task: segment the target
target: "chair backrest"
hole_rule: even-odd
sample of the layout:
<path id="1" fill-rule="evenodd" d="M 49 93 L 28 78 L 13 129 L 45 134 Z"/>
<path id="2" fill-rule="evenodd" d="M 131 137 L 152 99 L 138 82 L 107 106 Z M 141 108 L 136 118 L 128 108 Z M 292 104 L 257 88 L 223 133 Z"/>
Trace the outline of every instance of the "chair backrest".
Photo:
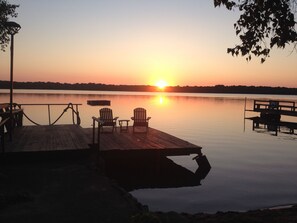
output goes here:
<path id="1" fill-rule="evenodd" d="M 134 120 L 140 122 L 145 122 L 146 120 L 146 110 L 143 108 L 135 108 L 134 111 Z"/>
<path id="2" fill-rule="evenodd" d="M 100 119 L 104 121 L 105 120 L 113 120 L 113 114 L 111 109 L 109 108 L 103 108 L 99 110 Z"/>

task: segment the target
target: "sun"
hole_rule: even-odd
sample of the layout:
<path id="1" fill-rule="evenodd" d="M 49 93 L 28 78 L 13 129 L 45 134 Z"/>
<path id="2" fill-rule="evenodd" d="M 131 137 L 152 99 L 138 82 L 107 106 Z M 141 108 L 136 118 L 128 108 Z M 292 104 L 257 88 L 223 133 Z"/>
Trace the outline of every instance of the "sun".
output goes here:
<path id="1" fill-rule="evenodd" d="M 157 86 L 159 90 L 163 90 L 167 87 L 165 86 L 168 86 L 167 82 L 163 80 L 159 80 L 156 84 L 156 86 Z"/>

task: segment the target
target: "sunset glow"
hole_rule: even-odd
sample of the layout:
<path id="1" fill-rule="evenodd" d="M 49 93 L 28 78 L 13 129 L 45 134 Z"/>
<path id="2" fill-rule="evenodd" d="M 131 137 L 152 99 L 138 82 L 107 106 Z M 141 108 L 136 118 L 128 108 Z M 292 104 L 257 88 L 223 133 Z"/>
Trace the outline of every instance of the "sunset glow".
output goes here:
<path id="1" fill-rule="evenodd" d="M 16 0 L 10 0 L 9 3 L 19 5 L 17 11 L 18 17 L 12 19 L 21 25 L 22 29 L 14 37 L 14 81 L 34 82 L 43 81 L 69 83 L 95 83 L 123 85 L 148 85 L 157 86 L 160 91 L 168 86 L 212 86 L 220 84 L 227 85 L 243 85 L 296 87 L 297 79 L 297 53 L 289 47 L 282 50 L 273 49 L 270 57 L 264 64 L 260 63 L 259 58 L 253 58 L 251 62 L 246 62 L 245 58 L 228 55 L 226 49 L 234 46 L 239 43 L 233 25 L 238 18 L 238 14 L 229 12 L 221 8 L 214 8 L 213 1 L 185 1 L 175 0 L 125 1 L 119 0 L 97 1 L 73 1 L 70 8 L 69 1 L 62 0 L 41 1 L 29 0 L 24 1 Z M 10 62 L 10 51 L 8 46 L 5 52 L 0 51 L 0 80 L 9 80 Z"/>
<path id="2" fill-rule="evenodd" d="M 163 90 L 167 87 L 165 86 L 168 86 L 167 82 L 163 80 L 159 80 L 156 84 L 156 86 L 157 86 L 159 90 Z"/>

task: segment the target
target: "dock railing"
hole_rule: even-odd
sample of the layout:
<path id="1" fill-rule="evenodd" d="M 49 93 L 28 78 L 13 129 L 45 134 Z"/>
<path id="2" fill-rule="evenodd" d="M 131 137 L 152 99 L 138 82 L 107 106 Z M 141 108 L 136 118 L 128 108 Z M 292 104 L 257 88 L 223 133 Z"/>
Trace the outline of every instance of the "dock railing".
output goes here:
<path id="1" fill-rule="evenodd" d="M 287 101 L 269 100 L 254 100 L 254 105 L 253 110 L 256 111 L 264 111 L 271 110 L 282 111 L 297 112 L 297 110 L 296 105 L 294 101 Z"/>
<path id="2" fill-rule="evenodd" d="M 46 106 L 47 108 L 48 121 L 48 125 L 52 125 L 56 124 L 61 117 L 70 109 L 72 114 L 72 123 L 75 124 L 80 125 L 81 121 L 80 118 L 79 111 L 78 107 L 83 104 L 67 103 L 69 104 L 63 103 L 55 103 L 49 104 L 45 103 L 43 104 L 18 104 L 19 107 L 22 108 L 22 106 Z M 64 108 L 63 110 L 56 120 L 52 122 L 52 118 L 51 109 L 54 106 L 66 106 L 65 110 Z M 31 118 L 24 112 L 24 116 L 32 123 L 36 125 L 40 125 L 40 124 L 36 122 Z"/>

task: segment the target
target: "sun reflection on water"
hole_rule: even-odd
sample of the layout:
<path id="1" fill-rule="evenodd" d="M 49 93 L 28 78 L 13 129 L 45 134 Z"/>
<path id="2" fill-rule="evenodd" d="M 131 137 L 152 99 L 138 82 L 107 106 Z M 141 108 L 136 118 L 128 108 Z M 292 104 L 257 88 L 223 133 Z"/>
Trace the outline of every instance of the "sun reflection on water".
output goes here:
<path id="1" fill-rule="evenodd" d="M 166 96 L 162 95 L 158 95 L 154 98 L 155 104 L 160 105 L 162 105 L 163 106 L 168 104 L 168 98 Z"/>
<path id="2" fill-rule="evenodd" d="M 164 97 L 160 96 L 159 97 L 159 102 L 160 104 L 164 104 Z"/>

